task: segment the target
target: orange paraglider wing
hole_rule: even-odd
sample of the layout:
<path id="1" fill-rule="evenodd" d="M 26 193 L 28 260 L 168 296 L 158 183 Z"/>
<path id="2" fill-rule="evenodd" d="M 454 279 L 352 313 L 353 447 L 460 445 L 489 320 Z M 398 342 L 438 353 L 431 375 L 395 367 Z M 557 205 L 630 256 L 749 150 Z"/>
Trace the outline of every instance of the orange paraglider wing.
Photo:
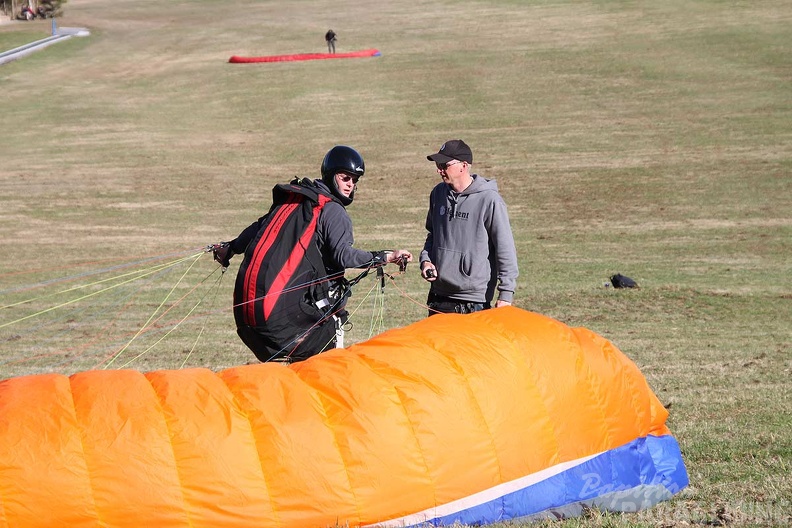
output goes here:
<path id="1" fill-rule="evenodd" d="M 228 369 L 217 374 L 204 369 L 142 373 L 135 371 L 91 371 L 69 377 L 43 374 L 0 381 L 0 526 L 312 527 L 338 524 L 395 526 L 487 523 L 503 520 L 578 514 L 585 506 L 631 512 L 666 500 L 688 483 L 678 446 L 665 424 L 667 414 L 634 363 L 605 339 L 585 329 L 572 329 L 550 318 L 511 307 L 464 315 L 438 315 L 343 350 L 334 350 L 290 366 L 269 363 Z"/>

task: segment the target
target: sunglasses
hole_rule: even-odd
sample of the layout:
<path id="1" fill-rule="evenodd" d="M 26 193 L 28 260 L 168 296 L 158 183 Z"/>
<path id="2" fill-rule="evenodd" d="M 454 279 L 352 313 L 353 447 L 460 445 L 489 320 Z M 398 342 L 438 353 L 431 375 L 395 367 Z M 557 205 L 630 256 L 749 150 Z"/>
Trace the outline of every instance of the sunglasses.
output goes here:
<path id="1" fill-rule="evenodd" d="M 459 160 L 456 160 L 445 163 L 436 162 L 436 166 L 438 170 L 446 171 L 448 167 L 449 167 L 456 164 L 463 163 Z"/>
<path id="2" fill-rule="evenodd" d="M 351 180 L 356 185 L 359 179 L 359 176 L 353 176 L 346 174 L 339 174 L 338 176 L 342 182 L 347 183 Z"/>

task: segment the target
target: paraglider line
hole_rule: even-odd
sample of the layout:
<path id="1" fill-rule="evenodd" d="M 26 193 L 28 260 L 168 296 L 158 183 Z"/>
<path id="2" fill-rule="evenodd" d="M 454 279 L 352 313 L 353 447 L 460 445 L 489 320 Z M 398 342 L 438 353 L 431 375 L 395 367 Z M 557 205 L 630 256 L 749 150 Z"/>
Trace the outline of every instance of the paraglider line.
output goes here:
<path id="1" fill-rule="evenodd" d="M 160 260 L 171 257 L 194 253 L 195 249 L 164 255 L 153 256 L 140 260 L 125 263 L 101 269 L 45 281 L 35 284 L 8 289 L 0 291 L 0 294 L 4 294 L 30 290 L 63 282 L 67 282 L 89 276 L 96 275 L 110 271 L 126 268 L 155 260 Z M 84 266 L 95 263 L 104 262 L 110 262 L 122 260 L 120 257 L 116 259 L 108 259 L 91 262 L 86 262 L 70 266 L 53 269 L 69 269 Z M 50 269 L 27 270 L 4 275 L 6 276 L 37 273 L 50 270 Z"/>
<path id="2" fill-rule="evenodd" d="M 330 308 L 327 313 L 309 328 L 303 332 L 299 334 L 291 341 L 267 359 L 265 363 L 273 360 L 284 353 L 287 349 L 289 352 L 284 356 L 289 359 L 303 338 L 319 326 L 323 324 L 341 311 L 340 305 L 345 297 L 346 298 L 351 290 L 348 289 Z M 372 287 L 353 311 L 351 312 L 349 317 L 351 318 L 363 304 L 377 285 L 375 282 Z M 356 285 L 368 272 L 368 269 L 353 280 Z M 322 348 L 328 345 L 331 341 L 329 340 Z"/>
<path id="3" fill-rule="evenodd" d="M 189 352 L 182 363 L 179 368 L 183 369 L 193 353 L 206 327 L 207 320 L 205 317 L 204 322 L 201 328 L 195 341 Z M 214 309 L 214 308 L 218 294 L 220 290 L 220 284 L 224 276 L 224 269 L 223 271 L 215 282 L 214 293 L 210 307 L 210 314 Z"/>
<path id="4" fill-rule="evenodd" d="M 165 311 L 155 320 L 141 328 L 136 334 L 133 340 L 141 335 L 150 331 L 159 330 L 170 327 L 172 332 L 174 324 L 176 327 L 182 322 L 190 319 L 190 313 L 177 323 L 168 322 L 167 324 L 158 324 L 161 319 L 165 317 L 168 313 L 179 305 L 184 299 L 190 295 L 213 274 L 220 268 L 214 270 L 198 284 L 192 288 Z M 92 368 L 99 368 L 107 359 L 107 358 L 98 363 Z M 107 356 L 109 357 L 116 356 L 115 352 Z M 203 313 L 199 316 L 205 316 L 210 314 Z M 130 333 L 126 336 L 134 334 Z"/>
<path id="5" fill-rule="evenodd" d="M 0 362 L 0 364 L 16 364 L 48 357 L 67 356 L 76 351 L 73 356 L 54 365 L 61 366 L 74 362 L 85 354 L 87 349 L 102 338 L 108 338 L 108 330 L 128 309 L 132 302 L 136 293 L 140 291 L 139 287 L 135 291 L 129 292 L 124 295 L 119 295 L 117 301 L 112 305 L 116 307 L 122 304 L 123 300 L 126 299 L 126 304 L 119 310 L 111 310 L 107 307 L 97 307 L 97 313 L 90 318 L 95 320 L 100 314 L 115 313 L 115 317 L 105 325 L 97 334 L 96 338 L 86 343 L 63 350 L 59 350 L 55 352 L 39 354 L 31 357 L 26 357 Z M 66 312 L 63 316 L 29 329 L 30 334 L 40 327 L 54 324 L 58 321 L 67 318 L 74 318 L 74 313 Z M 148 281 L 153 277 L 165 273 L 169 273 L 173 268 L 172 267 L 158 270 L 147 277 L 142 279 Z M 50 340 L 58 339 L 54 335 Z M 73 330 L 79 329 L 76 326 Z M 87 307 L 81 311 L 89 309 Z M 63 332 L 68 332 L 72 330 L 67 330 Z"/>
<path id="6" fill-rule="evenodd" d="M 115 355 L 103 368 L 105 369 L 111 365 L 131 344 L 146 328 L 151 322 L 154 317 L 157 313 L 167 301 L 177 287 L 199 259 L 204 252 L 194 255 L 194 259 L 188 268 L 173 287 L 160 304 L 151 315 L 149 319 L 125 346 L 120 349 Z M 164 316 L 167 310 L 160 316 L 160 317 Z M 195 289 L 194 287 L 187 295 Z"/>
<path id="7" fill-rule="evenodd" d="M 186 316 L 179 321 L 171 328 L 159 339 L 145 350 L 129 360 L 119 368 L 125 368 L 138 359 L 147 353 L 179 327 L 185 320 L 187 320 L 203 301 L 206 295 L 205 293 L 189 311 Z M 193 288 L 173 305 L 178 305 L 182 300 L 200 286 L 207 279 L 205 278 L 201 283 Z"/>
<path id="8" fill-rule="evenodd" d="M 433 310 L 425 303 L 414 299 L 408 294 L 400 288 L 398 286 L 393 277 L 389 275 L 388 277 L 393 285 L 400 293 L 403 297 L 420 307 L 424 308 L 428 310 L 439 312 L 435 310 Z"/>
<path id="9" fill-rule="evenodd" d="M 376 288 L 378 282 L 381 284 L 380 290 L 384 289 L 384 282 L 384 278 L 379 278 L 385 263 L 379 262 L 372 260 L 368 264 L 364 271 L 347 283 L 345 291 L 328 311 L 325 315 L 304 332 L 300 334 L 292 341 L 275 354 L 268 359 L 272 360 L 293 344 L 295 345 L 286 356 L 288 359 L 296 349 L 302 338 L 342 310 L 336 308 L 341 306 L 344 299 L 351 295 L 351 288 L 358 283 L 369 274 L 371 270 L 377 269 L 378 279 L 374 284 L 372 288 Z M 371 289 L 358 306 L 358 309 L 367 298 L 371 294 Z M 326 346 L 331 342 L 329 341 L 323 346 Z M 354 315 L 354 311 L 350 316 Z"/>
<path id="10" fill-rule="evenodd" d="M 123 285 L 160 271 L 161 267 L 157 270 L 148 272 L 128 280 L 83 296 L 51 307 L 15 320 L 0 324 L 0 329 L 44 314 L 72 304 L 85 299 L 95 296 Z M 183 259 L 169 264 L 173 265 L 187 259 Z M 202 252 L 197 255 L 200 256 Z"/>
<path id="11" fill-rule="evenodd" d="M 270 292 L 264 295 L 239 303 L 234 304 L 231 308 L 236 308 L 264 300 L 271 295 L 279 295 L 285 292 L 290 292 L 331 281 L 344 275 L 344 272 L 326 276 L 321 279 L 309 281 L 276 291 Z"/>
<path id="12" fill-rule="evenodd" d="M 190 256 L 175 260 L 167 263 L 161 264 L 142 270 L 138 270 L 104 279 L 90 283 L 76 286 L 67 289 L 33 298 L 2 306 L 0 306 L 0 309 L 5 309 L 37 301 L 42 299 L 59 295 L 113 281 L 118 280 L 133 275 L 151 271 L 158 271 L 165 268 L 170 267 L 195 257 L 195 254 Z M 83 276 L 95 275 L 101 272 L 94 272 Z M 40 283 L 43 285 L 46 283 Z"/>
<path id="13" fill-rule="evenodd" d="M 378 284 L 379 288 L 375 293 L 372 299 L 372 316 L 370 321 L 369 338 L 373 337 L 376 333 L 380 333 L 384 328 L 384 313 L 385 297 L 384 293 L 385 277 L 384 271 L 380 268 L 377 272 L 377 284 L 373 285 L 375 289 Z"/>

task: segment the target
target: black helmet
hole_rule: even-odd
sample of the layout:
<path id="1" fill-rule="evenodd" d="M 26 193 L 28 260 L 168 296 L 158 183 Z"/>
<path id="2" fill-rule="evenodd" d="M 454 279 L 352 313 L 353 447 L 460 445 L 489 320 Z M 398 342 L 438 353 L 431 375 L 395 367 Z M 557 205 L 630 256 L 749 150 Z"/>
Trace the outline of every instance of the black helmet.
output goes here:
<path id="1" fill-rule="evenodd" d="M 341 202 L 345 206 L 351 204 L 354 197 L 354 189 L 349 197 L 344 196 L 339 190 L 336 184 L 335 177 L 336 173 L 344 173 L 354 177 L 362 177 L 365 171 L 365 165 L 362 156 L 354 149 L 347 146 L 340 145 L 332 148 L 325 156 L 321 166 L 322 181 L 329 187 L 331 191 Z"/>

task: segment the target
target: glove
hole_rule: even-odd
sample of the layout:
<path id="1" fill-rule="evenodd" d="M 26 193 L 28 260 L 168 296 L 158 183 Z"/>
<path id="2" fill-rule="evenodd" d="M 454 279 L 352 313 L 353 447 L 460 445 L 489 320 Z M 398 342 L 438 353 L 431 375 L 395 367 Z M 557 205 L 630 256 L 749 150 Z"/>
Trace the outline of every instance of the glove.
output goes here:
<path id="1" fill-rule="evenodd" d="M 227 268 L 230 264 L 231 257 L 235 254 L 232 249 L 229 242 L 222 242 L 212 246 L 213 257 L 223 268 Z"/>
<path id="2" fill-rule="evenodd" d="M 381 251 L 377 252 L 372 252 L 372 260 L 368 262 L 368 266 L 373 267 L 380 267 L 386 265 L 388 262 L 388 251 Z"/>

